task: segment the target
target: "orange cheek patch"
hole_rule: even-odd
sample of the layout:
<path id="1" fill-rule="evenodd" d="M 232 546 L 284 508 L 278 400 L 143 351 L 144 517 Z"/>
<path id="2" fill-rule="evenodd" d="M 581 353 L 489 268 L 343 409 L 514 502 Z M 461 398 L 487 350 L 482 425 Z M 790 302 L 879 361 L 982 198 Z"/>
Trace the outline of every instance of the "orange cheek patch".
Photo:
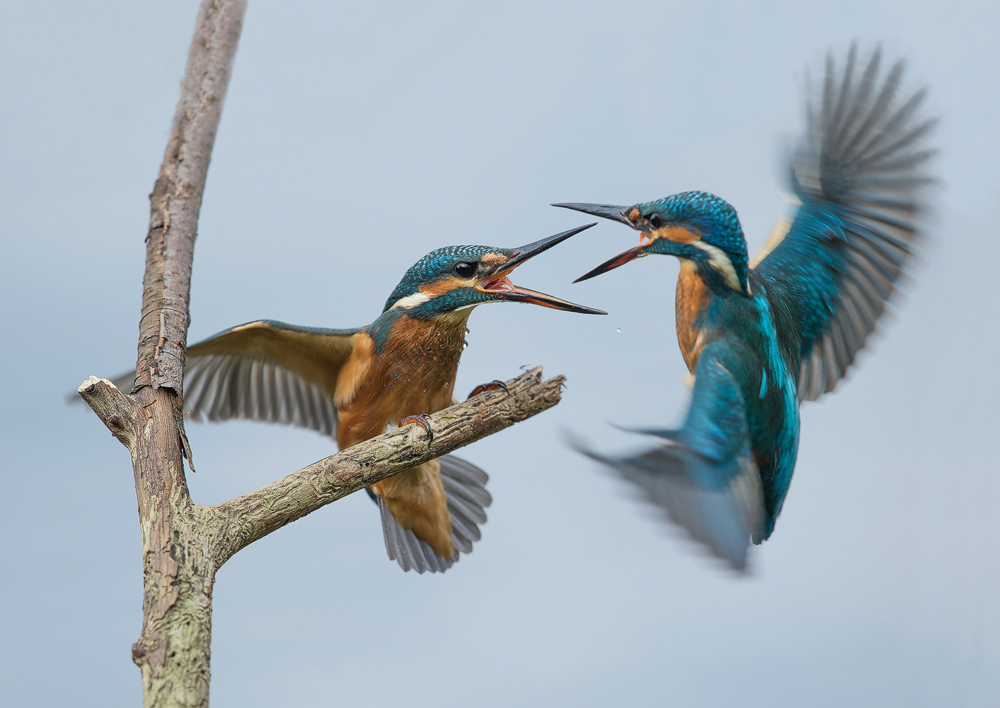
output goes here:
<path id="1" fill-rule="evenodd" d="M 684 244 L 691 244 L 701 239 L 699 235 L 687 228 L 679 226 L 666 226 L 652 232 L 653 238 L 664 238 L 673 242 Z"/>
<path id="2" fill-rule="evenodd" d="M 638 221 L 642 217 L 638 209 L 633 207 L 628 213 L 627 216 L 628 219 L 634 222 Z"/>
<path id="3" fill-rule="evenodd" d="M 432 298 L 439 296 L 461 287 L 470 287 L 474 282 L 470 279 L 460 279 L 453 276 L 449 276 L 420 287 L 418 291 Z"/>

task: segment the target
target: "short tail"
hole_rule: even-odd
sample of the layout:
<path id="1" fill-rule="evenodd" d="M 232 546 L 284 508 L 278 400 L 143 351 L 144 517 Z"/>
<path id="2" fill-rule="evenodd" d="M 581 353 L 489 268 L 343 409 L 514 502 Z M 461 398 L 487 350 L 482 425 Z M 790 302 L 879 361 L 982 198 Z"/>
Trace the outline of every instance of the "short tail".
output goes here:
<path id="1" fill-rule="evenodd" d="M 458 561 L 460 554 L 472 552 L 474 543 L 481 538 L 480 525 L 487 521 L 486 509 L 492 503 L 492 497 L 485 487 L 489 477 L 482 469 L 462 459 L 446 454 L 438 460 L 452 526 L 452 539 L 456 554 L 449 558 L 438 556 L 427 543 L 420 539 L 411 530 L 402 528 L 379 498 L 369 492 L 380 508 L 384 535 L 388 557 L 396 561 L 404 571 L 416 570 L 417 573 L 445 571 Z"/>
<path id="2" fill-rule="evenodd" d="M 699 455 L 682 443 L 669 443 L 638 456 L 611 461 L 622 477 L 637 486 L 648 500 L 665 511 L 670 520 L 684 528 L 694 540 L 702 544 L 737 570 L 746 571 L 748 542 L 752 536 L 756 543 L 762 534 L 763 501 L 758 471 L 750 455 L 739 455 L 720 462 L 713 462 Z"/>
<path id="3" fill-rule="evenodd" d="M 764 534 L 765 523 L 760 478 L 757 468 L 747 451 L 720 461 L 712 461 L 698 454 L 687 445 L 677 431 L 638 431 L 666 438 L 662 443 L 637 455 L 611 458 L 596 453 L 577 442 L 571 443 L 583 454 L 607 465 L 621 477 L 637 487 L 648 502 L 660 508 L 670 521 L 685 529 L 692 539 L 740 572 L 747 570 L 749 540 L 759 543 Z"/>

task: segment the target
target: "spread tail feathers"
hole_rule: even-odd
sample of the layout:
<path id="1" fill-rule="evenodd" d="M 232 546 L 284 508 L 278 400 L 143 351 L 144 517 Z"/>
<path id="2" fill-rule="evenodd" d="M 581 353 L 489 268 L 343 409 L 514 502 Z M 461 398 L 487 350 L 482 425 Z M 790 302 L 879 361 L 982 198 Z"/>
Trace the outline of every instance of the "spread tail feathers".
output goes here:
<path id="1" fill-rule="evenodd" d="M 387 553 L 389 558 L 396 561 L 404 571 L 415 570 L 419 573 L 429 572 L 444 572 L 459 559 L 461 553 L 471 553 L 474 543 L 482 538 L 479 526 L 487 520 L 485 509 L 493 502 L 491 496 L 485 487 L 489 476 L 478 467 L 462 459 L 446 454 L 438 460 L 452 526 L 452 537 L 455 553 L 451 558 L 442 558 L 435 553 L 427 543 L 417 537 L 412 530 L 402 528 L 383 503 L 372 494 L 380 509 Z"/>

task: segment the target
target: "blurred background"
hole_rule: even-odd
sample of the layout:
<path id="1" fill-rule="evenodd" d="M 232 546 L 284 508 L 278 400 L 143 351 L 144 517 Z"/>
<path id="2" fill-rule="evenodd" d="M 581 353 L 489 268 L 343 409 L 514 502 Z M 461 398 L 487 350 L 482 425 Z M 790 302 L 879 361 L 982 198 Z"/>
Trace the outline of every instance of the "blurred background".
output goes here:
<path id="1" fill-rule="evenodd" d="M 518 283 L 608 310 L 604 319 L 507 304 L 475 311 L 456 391 L 536 365 L 569 378 L 559 407 L 460 452 L 490 473 L 494 503 L 477 550 L 444 575 L 404 574 L 385 554 L 377 510 L 363 494 L 344 499 L 256 543 L 220 569 L 215 590 L 212 700 L 216 705 L 375 706 L 994 706 L 1000 704 L 1000 372 L 1000 129 L 1000 5 L 991 2 L 867 1 L 828 3 L 433 3 L 251 3 L 209 175 L 194 265 L 191 341 L 244 321 L 268 317 L 304 325 L 347 327 L 370 323 L 407 267 L 432 248 L 461 242 L 514 246 L 584 223 L 587 217 L 546 206 L 557 201 L 631 203 L 694 188 L 718 193 L 738 208 L 753 254 L 789 206 L 783 196 L 785 158 L 803 123 L 802 88 L 830 47 L 842 58 L 852 39 L 909 60 L 908 86 L 929 86 L 928 113 L 940 115 L 933 219 L 914 275 L 837 393 L 805 407 L 795 479 L 772 540 L 752 551 L 753 574 L 738 578 L 665 525 L 601 469 L 565 448 L 562 430 L 581 430 L 598 450 L 625 451 L 640 442 L 609 425 L 675 426 L 688 399 L 673 327 L 674 259 L 652 259 L 577 286 L 571 280 L 635 242 L 635 233 L 606 221 L 520 269 Z M 64 397 L 89 375 L 115 376 L 134 364 L 150 189 L 163 154 L 196 13 L 197 2 L 103 2 L 0 3 L 0 244 L 3 510 L 0 517 L 0 701 L 7 705 L 139 705 L 142 688 L 129 652 L 141 622 L 140 540 L 129 455 L 85 406 L 67 406 Z M 314 433 L 236 421 L 188 427 L 199 472 L 188 476 L 195 502 L 215 503 L 258 487 L 335 451 L 333 442 Z"/>

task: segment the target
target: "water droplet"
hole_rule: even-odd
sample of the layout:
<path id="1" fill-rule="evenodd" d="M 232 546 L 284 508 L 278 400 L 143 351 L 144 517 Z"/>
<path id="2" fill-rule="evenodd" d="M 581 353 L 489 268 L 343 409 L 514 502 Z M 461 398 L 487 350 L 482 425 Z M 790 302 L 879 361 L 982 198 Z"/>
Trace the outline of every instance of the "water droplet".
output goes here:
<path id="1" fill-rule="evenodd" d="M 616 330 L 616 332 L 620 334 L 622 331 L 621 327 L 617 325 L 617 323 L 613 320 L 612 319 L 612 324 L 615 326 Z"/>

